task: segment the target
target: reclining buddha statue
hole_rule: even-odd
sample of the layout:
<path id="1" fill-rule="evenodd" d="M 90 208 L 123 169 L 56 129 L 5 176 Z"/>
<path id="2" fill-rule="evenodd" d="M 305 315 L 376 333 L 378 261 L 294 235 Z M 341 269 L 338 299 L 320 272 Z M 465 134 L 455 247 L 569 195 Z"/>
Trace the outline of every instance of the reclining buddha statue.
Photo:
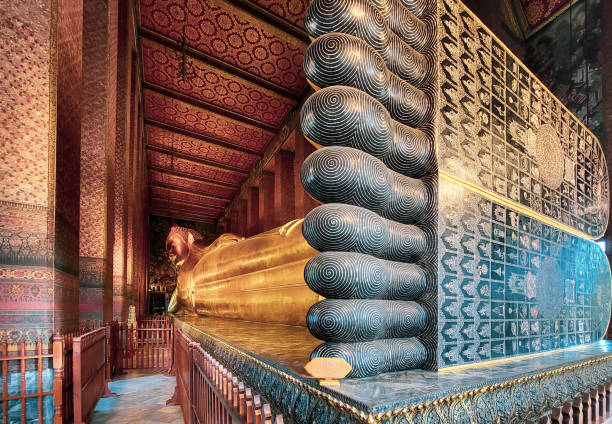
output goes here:
<path id="1" fill-rule="evenodd" d="M 320 300 L 320 296 L 309 289 L 304 280 L 304 266 L 317 253 L 302 237 L 302 220 L 293 220 L 280 227 L 246 238 L 231 234 L 223 234 L 208 246 L 204 245 L 201 235 L 190 229 L 173 226 L 166 240 L 166 247 L 169 259 L 179 268 L 176 288 L 168 311 L 175 313 L 182 309 L 187 313 L 260 322 L 305 326 L 307 312 L 310 306 Z"/>
<path id="2" fill-rule="evenodd" d="M 609 217 L 609 176 L 604 151 L 596 137 L 458 0 L 410 0 L 388 1 L 352 0 L 312 0 L 304 19 L 304 27 L 313 40 L 304 53 L 303 72 L 315 92 L 301 106 L 301 131 L 317 149 L 302 164 L 300 177 L 305 191 L 321 203 L 303 219 L 247 239 L 225 234 L 208 247 L 203 247 L 192 232 L 176 229 L 168 237 L 168 251 L 181 268 L 178 278 L 177 301 L 187 312 L 262 322 L 305 325 L 321 343 L 310 357 L 343 357 L 351 366 L 350 378 L 418 368 L 430 370 L 489 361 L 597 342 L 605 333 L 610 316 L 610 267 L 605 253 L 594 241 L 604 235 Z"/>

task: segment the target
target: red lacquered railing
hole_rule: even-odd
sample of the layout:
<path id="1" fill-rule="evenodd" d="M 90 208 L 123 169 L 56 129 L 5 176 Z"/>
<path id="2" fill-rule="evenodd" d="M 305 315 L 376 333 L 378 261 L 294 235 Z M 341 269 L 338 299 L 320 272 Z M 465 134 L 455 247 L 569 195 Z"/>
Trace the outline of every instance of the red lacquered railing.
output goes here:
<path id="1" fill-rule="evenodd" d="M 260 396 L 255 394 L 241 381 L 225 368 L 198 344 L 193 342 L 180 330 L 175 330 L 175 360 L 174 367 L 176 372 L 177 384 L 174 396 L 169 402 L 180 404 L 185 424 L 249 423 L 258 424 L 283 424 L 283 416 L 279 414 L 273 418 L 269 404 L 262 404 Z"/>
<path id="2" fill-rule="evenodd" d="M 171 322 L 166 319 L 140 321 L 135 328 L 126 324 L 113 323 L 108 325 L 109 353 L 109 359 L 113 373 L 119 373 L 125 369 L 164 369 L 169 370 L 172 363 L 172 339 L 173 335 Z"/>
<path id="3" fill-rule="evenodd" d="M 45 358 L 52 358 L 53 355 L 48 346 L 44 349 L 42 340 L 38 338 L 33 352 L 27 350 L 25 340 L 22 340 L 17 346 L 16 351 L 9 352 L 9 342 L 5 340 L 0 343 L 0 360 L 2 371 L 2 393 L 0 397 L 0 401 L 2 404 L 2 418 L 4 423 L 9 423 L 9 410 L 8 406 L 9 401 L 20 400 L 20 422 L 23 423 L 36 417 L 39 423 L 43 423 L 43 398 L 46 396 L 53 396 L 53 391 L 43 391 L 43 371 L 50 366 L 43 368 L 43 362 Z M 35 392 L 31 392 L 31 387 L 27 391 L 26 384 L 26 378 L 27 364 L 36 363 L 37 388 Z M 11 372 L 20 372 L 20 393 L 13 395 L 9 395 L 8 379 Z M 26 399 L 35 398 L 38 400 L 38 407 L 37 416 L 33 417 L 29 415 L 26 407 Z"/>
<path id="4" fill-rule="evenodd" d="M 100 328 L 87 333 L 73 339 L 73 391 L 74 413 L 74 422 L 78 424 L 86 422 L 91 415 L 99 398 L 103 396 L 110 395 L 107 385 L 105 366 L 106 368 L 106 328 Z"/>

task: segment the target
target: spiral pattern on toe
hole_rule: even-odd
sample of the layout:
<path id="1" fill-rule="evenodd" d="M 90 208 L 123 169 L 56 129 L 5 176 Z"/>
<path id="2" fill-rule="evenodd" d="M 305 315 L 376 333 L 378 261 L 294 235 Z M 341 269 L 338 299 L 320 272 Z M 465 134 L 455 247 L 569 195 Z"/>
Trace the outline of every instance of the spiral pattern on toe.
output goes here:
<path id="1" fill-rule="evenodd" d="M 320 90 L 311 95 L 305 102 L 301 110 L 301 127 L 304 134 L 308 139 L 324 146 L 338 145 L 356 148 L 379 158 L 387 154 L 393 145 L 393 136 L 390 116 L 382 104 L 372 97 L 355 88 L 340 86 L 332 86 Z"/>
<path id="2" fill-rule="evenodd" d="M 419 334 L 424 328 L 426 324 L 426 313 L 416 302 L 407 301 L 370 300 L 352 299 L 326 299 L 312 306 L 308 312 L 307 319 L 307 325 L 310 332 L 319 339 L 331 342 L 350 342 L 371 341 L 379 339 L 409 337 Z"/>
<path id="3" fill-rule="evenodd" d="M 327 298 L 312 306 L 307 315 L 307 326 L 314 336 L 326 341 L 310 357 L 343 357 L 354 367 L 348 377 L 364 377 L 386 372 L 435 365 L 436 346 L 435 247 L 437 196 L 436 159 L 430 117 L 435 96 L 433 84 L 437 57 L 433 48 L 436 10 L 434 0 L 313 0 L 304 19 L 306 31 L 315 39 L 305 52 L 302 69 L 316 92 L 307 99 L 301 110 L 301 125 L 305 136 L 320 148 L 304 161 L 300 176 L 306 192 L 325 204 L 312 210 L 303 221 L 302 233 L 309 244 L 320 252 L 305 265 L 304 277 L 309 288 Z"/>
<path id="4" fill-rule="evenodd" d="M 375 212 L 386 218 L 405 223 L 416 223 L 430 205 L 429 195 L 423 181 L 410 178 L 389 170 L 384 163 L 362 151 L 347 147 L 334 146 L 320 149 L 312 153 L 304 162 L 301 169 L 302 184 L 308 193 L 322 202 L 338 202 L 363 207 Z"/>
<path id="5" fill-rule="evenodd" d="M 423 131 L 401 124 L 393 120 L 383 105 L 375 99 L 362 91 L 350 87 L 332 86 L 318 91 L 307 99 L 301 111 L 302 130 L 307 138 L 323 146 L 344 146 L 356 148 L 372 155 L 381 160 L 390 169 L 406 176 L 419 177 L 429 170 L 433 158 L 432 143 Z"/>
<path id="6" fill-rule="evenodd" d="M 310 358 L 325 357 L 342 358 L 350 364 L 353 370 L 346 377 L 353 378 L 368 377 L 382 373 L 422 367 L 426 359 L 426 347 L 414 337 L 405 339 L 393 339 L 354 343 L 324 343 L 318 346 L 311 354 Z"/>
<path id="7" fill-rule="evenodd" d="M 406 225 L 392 221 L 388 221 L 389 241 L 382 253 L 382 257 L 391 261 L 408 262 L 416 262 L 424 253 L 427 249 L 427 241 L 424 231 L 417 227 L 410 225 Z"/>
<path id="8" fill-rule="evenodd" d="M 416 300 L 423 294 L 426 284 L 425 273 L 418 264 L 404 264 L 378 259 L 368 255 L 351 252 L 322 252 L 311 259 L 305 266 L 304 275 L 305 281 L 313 291 L 329 299 L 377 299 L 400 300 Z"/>
<path id="9" fill-rule="evenodd" d="M 330 33 L 318 37 L 306 50 L 303 62 L 303 68 L 307 78 L 315 85 L 321 88 L 337 85 L 345 85 L 360 89 L 383 103 L 393 118 L 407 125 L 417 127 L 426 115 L 430 106 L 429 101 L 425 93 L 389 71 L 382 56 L 363 40 L 350 35 L 339 33 Z"/>
<path id="10" fill-rule="evenodd" d="M 411 12 L 417 17 L 421 17 L 425 12 L 428 8 L 432 0 L 400 0 L 403 5 Z"/>
<path id="11" fill-rule="evenodd" d="M 372 48 L 362 40 L 356 37 L 339 33 L 329 33 L 314 40 L 306 50 L 303 61 L 303 68 L 307 78 L 317 86 L 322 88 L 334 85 L 345 85 L 354 87 L 364 91 L 381 101 L 386 100 L 388 80 L 387 69 L 383 58 Z"/>
<path id="12" fill-rule="evenodd" d="M 305 28 L 310 35 L 315 38 L 330 33 L 342 33 L 358 37 L 364 41 L 376 51 L 382 57 L 390 71 L 417 87 L 430 71 L 427 60 L 423 54 L 415 50 L 392 31 L 388 29 L 386 21 L 377 8 L 366 0 L 314 0 L 308 8 L 305 18 Z"/>
<path id="13" fill-rule="evenodd" d="M 385 299 L 404 300 L 414 300 L 418 299 L 425 293 L 426 285 L 426 277 L 424 271 L 419 265 L 413 264 L 408 264 L 390 261 L 385 261 L 389 271 L 389 283 L 388 290 L 385 294 Z"/>
<path id="14" fill-rule="evenodd" d="M 422 51 L 429 40 L 430 34 L 428 33 L 426 24 L 398 0 L 373 0 L 373 2 L 385 20 L 392 31 L 405 42 L 416 50 Z"/>
<path id="15" fill-rule="evenodd" d="M 380 254 L 389 241 L 389 234 L 385 220 L 369 210 L 352 206 L 340 204 L 327 204 L 316 207 L 308 214 L 304 220 L 302 228 L 303 235 L 310 245 L 320 251 L 351 251 L 372 254 Z"/>
<path id="16" fill-rule="evenodd" d="M 301 177 L 302 183 L 307 192 L 317 199 L 323 202 L 335 202 L 351 204 L 364 207 L 368 209 L 379 213 L 390 200 L 391 194 L 391 175 L 383 163 L 372 156 L 358 150 L 346 147 L 339 147 L 333 146 L 314 151 L 304 162 L 301 169 Z"/>
<path id="17" fill-rule="evenodd" d="M 380 159 L 391 169 L 403 175 L 414 177 L 419 177 L 435 168 L 435 161 L 432 143 L 423 131 L 406 126 L 395 121 L 392 121 L 392 131 L 394 143 L 385 156 Z"/>
<path id="18" fill-rule="evenodd" d="M 314 0 L 309 5 L 304 18 L 304 28 L 311 37 L 316 38 L 325 34 L 336 32 L 355 36 L 365 41 L 375 50 L 384 57 L 389 43 L 389 38 L 387 26 L 385 20 L 371 2 L 360 0 Z"/>
<path id="19" fill-rule="evenodd" d="M 416 226 L 399 223 L 382 218 L 373 212 L 363 208 L 349 205 L 331 203 L 319 206 L 311 211 L 304 220 L 302 228 L 303 235 L 311 246 L 320 251 L 358 252 L 375 256 L 380 258 L 405 262 L 415 262 L 426 250 L 427 246 L 425 233 Z"/>

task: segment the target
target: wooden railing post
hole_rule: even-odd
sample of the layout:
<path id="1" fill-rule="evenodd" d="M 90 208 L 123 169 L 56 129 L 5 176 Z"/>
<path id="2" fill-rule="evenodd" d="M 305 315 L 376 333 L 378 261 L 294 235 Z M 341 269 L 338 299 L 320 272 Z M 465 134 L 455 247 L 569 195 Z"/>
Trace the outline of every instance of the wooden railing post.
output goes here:
<path id="1" fill-rule="evenodd" d="M 195 400 L 193 395 L 194 391 L 195 368 L 194 361 L 194 351 L 199 345 L 194 342 L 190 342 L 188 346 L 188 362 L 189 374 L 188 395 L 189 411 L 190 411 L 188 416 L 189 420 L 186 424 L 191 424 L 196 422 L 194 414 L 194 402 Z"/>
<path id="2" fill-rule="evenodd" d="M 65 346 L 65 341 L 64 336 L 57 334 L 53 336 L 53 364 L 54 372 L 53 391 L 54 413 L 54 424 L 64 424 L 64 394 L 65 362 L 64 364 Z"/>
<path id="3" fill-rule="evenodd" d="M 113 363 L 112 359 L 111 338 L 111 323 L 108 323 L 105 329 L 105 348 L 106 358 L 105 375 L 106 381 L 111 381 L 112 373 L 112 367 Z"/>
<path id="4" fill-rule="evenodd" d="M 247 424 L 251 424 L 254 422 L 253 411 L 253 398 L 252 393 L 250 388 L 246 388 L 245 393 L 245 406 L 246 420 Z"/>
<path id="5" fill-rule="evenodd" d="M 603 423 L 606 417 L 605 407 L 606 401 L 606 395 L 605 388 L 602 384 L 597 387 L 598 396 L 599 414 L 599 418 L 598 418 L 600 423 Z"/>
<path id="6" fill-rule="evenodd" d="M 262 408 L 261 399 L 259 395 L 255 395 L 253 398 L 253 408 L 254 424 L 262 424 Z"/>
<path id="7" fill-rule="evenodd" d="M 171 329 L 169 333 L 169 360 L 168 371 L 169 375 L 174 375 L 173 373 L 175 372 L 174 367 L 174 362 L 175 354 L 174 349 L 176 337 L 175 338 L 175 333 L 176 329 L 174 323 L 171 324 Z"/>
<path id="8" fill-rule="evenodd" d="M 282 414 L 273 419 L 270 405 L 263 403 L 260 396 L 252 393 L 251 389 L 246 387 L 237 377 L 209 354 L 203 350 L 199 344 L 192 341 L 180 330 L 175 330 L 175 359 L 177 386 L 173 400 L 181 404 L 184 420 L 186 424 L 198 423 L 203 424 L 224 423 L 247 424 L 283 424 Z"/>
<path id="9" fill-rule="evenodd" d="M 608 381 L 604 384 L 604 387 L 606 391 L 606 418 L 610 418 L 610 407 L 612 404 L 612 382 Z"/>
<path id="10" fill-rule="evenodd" d="M 8 393 L 8 361 L 2 361 L 2 377 L 3 385 L 2 392 L 5 397 Z M 8 340 L 2 340 L 0 347 L 0 357 L 5 358 L 8 356 Z M 8 402 L 3 402 L 3 422 L 8 423 Z"/>
<path id="11" fill-rule="evenodd" d="M 574 398 L 572 402 L 573 412 L 573 420 L 574 424 L 584 424 L 583 421 L 583 406 L 582 399 L 579 395 L 579 397 Z"/>
<path id="12" fill-rule="evenodd" d="M 22 339 L 19 344 L 19 355 L 22 359 L 20 360 L 21 370 L 21 380 L 20 384 L 21 394 L 21 422 L 24 423 L 26 422 L 26 400 L 25 396 L 27 392 L 26 391 L 26 359 L 25 361 L 26 350 L 25 339 Z"/>
<path id="13" fill-rule="evenodd" d="M 583 424 L 591 424 L 591 401 L 590 394 L 585 392 L 582 396 L 582 405 L 583 411 L 582 409 L 583 415 L 582 413 L 583 419 Z"/>
<path id="14" fill-rule="evenodd" d="M 599 424 L 599 400 L 598 391 L 595 389 L 591 389 L 588 393 L 591 399 L 591 409 L 590 413 L 591 419 L 591 423 L 595 424 Z"/>
<path id="15" fill-rule="evenodd" d="M 561 423 L 564 424 L 574 424 L 573 416 L 572 412 L 573 412 L 572 402 L 567 402 L 565 403 L 564 403 L 561 409 L 562 415 Z"/>

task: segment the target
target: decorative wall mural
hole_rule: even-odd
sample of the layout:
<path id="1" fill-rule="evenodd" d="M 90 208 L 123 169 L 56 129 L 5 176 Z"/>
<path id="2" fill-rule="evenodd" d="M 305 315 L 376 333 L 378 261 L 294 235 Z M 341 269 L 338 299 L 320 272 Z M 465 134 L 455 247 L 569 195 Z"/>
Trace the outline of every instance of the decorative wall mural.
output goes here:
<path id="1" fill-rule="evenodd" d="M 523 10 L 528 28 L 533 30 L 550 19 L 557 13 L 567 7 L 571 1 L 569 0 L 519 0 L 520 6 Z"/>
<path id="2" fill-rule="evenodd" d="M 610 314 L 610 269 L 605 255 L 597 244 L 569 234 L 441 178 L 439 189 L 438 294 L 438 351 L 440 367 L 475 362 L 521 354 L 533 353 L 597 341 L 605 334 Z"/>
<path id="3" fill-rule="evenodd" d="M 395 0 L 380 3 L 364 0 L 314 1 L 305 15 L 305 28 L 314 39 L 304 55 L 303 72 L 317 92 L 306 101 L 302 110 L 302 128 L 306 137 L 320 149 L 303 162 L 301 177 L 305 190 L 324 203 L 306 216 L 302 233 L 311 246 L 322 252 L 306 265 L 305 280 L 313 290 L 327 298 L 309 309 L 308 326 L 311 333 L 324 342 L 310 356 L 344 357 L 353 367 L 350 377 L 418 367 L 433 369 L 593 342 L 604 334 L 610 311 L 610 274 L 607 258 L 591 240 L 603 235 L 608 221 L 609 181 L 603 150 L 596 137 L 529 72 L 461 3 L 455 0 Z"/>
<path id="4" fill-rule="evenodd" d="M 573 229 L 592 239 L 602 236 L 608 221 L 609 187 L 608 174 L 602 148 L 592 133 L 564 106 L 500 43 L 470 14 L 448 4 L 441 15 L 438 38 L 441 48 L 439 121 L 438 156 L 440 170 L 502 197 Z"/>

